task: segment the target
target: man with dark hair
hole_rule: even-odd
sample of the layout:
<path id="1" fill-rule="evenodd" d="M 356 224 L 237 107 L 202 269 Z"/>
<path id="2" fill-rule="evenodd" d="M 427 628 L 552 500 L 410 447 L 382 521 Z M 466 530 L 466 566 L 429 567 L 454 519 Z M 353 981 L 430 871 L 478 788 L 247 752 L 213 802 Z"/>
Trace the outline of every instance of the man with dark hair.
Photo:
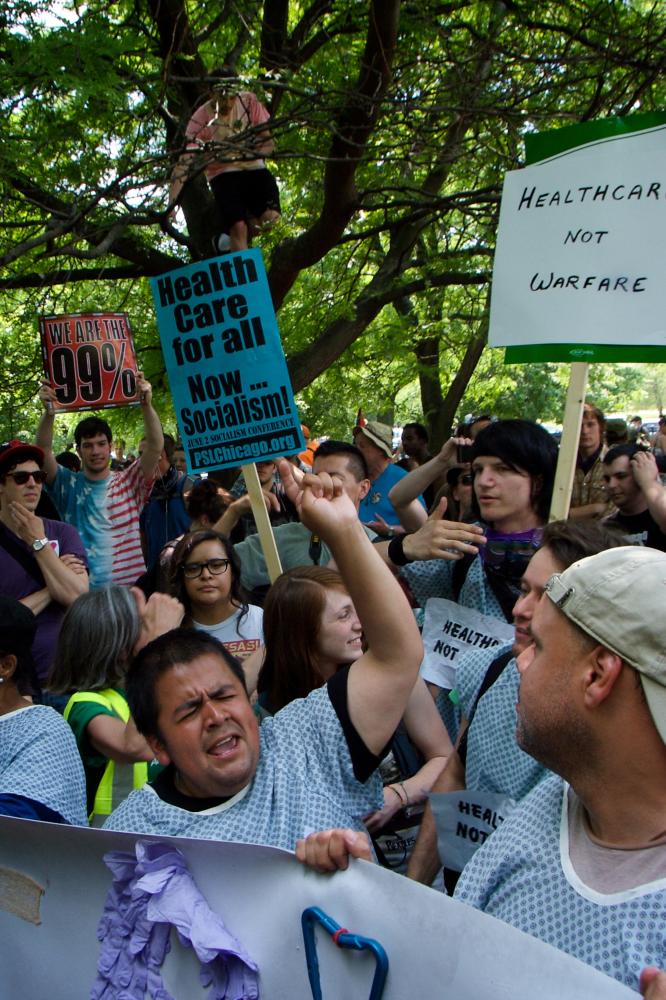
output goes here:
<path id="1" fill-rule="evenodd" d="M 348 827 L 363 830 L 363 817 L 383 804 L 383 791 L 377 770 L 381 754 L 402 716 L 418 672 L 423 647 L 402 591 L 366 536 L 340 479 L 323 471 L 319 476 L 306 475 L 299 488 L 289 462 L 280 462 L 280 476 L 306 527 L 330 546 L 363 626 L 367 649 L 363 656 L 304 699 L 297 699 L 258 727 L 242 678 L 221 646 L 203 634 L 176 632 L 147 646 L 130 668 L 126 692 L 133 716 L 165 770 L 155 783 L 132 793 L 107 821 L 105 829 L 139 833 L 249 842 L 290 849 L 313 829 Z"/>
<path id="2" fill-rule="evenodd" d="M 549 771 L 518 747 L 515 737 L 515 708 L 520 678 L 515 658 L 532 643 L 530 625 L 535 608 L 551 575 L 562 571 L 576 561 L 609 548 L 627 545 L 627 539 L 620 533 L 596 523 L 581 524 L 574 521 L 551 522 L 545 527 L 540 547 L 532 557 L 522 576 L 521 593 L 512 611 L 515 631 L 513 643 L 491 649 L 473 650 L 463 657 L 456 672 L 456 696 L 462 715 L 456 748 L 432 789 L 433 793 L 448 793 L 467 788 L 477 792 L 505 796 L 516 802 L 522 800 Z M 431 809 L 427 805 L 420 833 L 406 873 L 415 880 L 430 884 L 442 863 L 447 865 L 447 857 L 438 858 L 434 819 Z M 457 875 L 446 873 L 449 892 L 455 885 Z"/>
<path id="3" fill-rule="evenodd" d="M 163 435 L 159 418 L 152 405 L 152 388 L 139 371 L 137 378 L 137 398 L 140 403 L 144 422 L 146 447 L 141 457 L 124 470 L 111 473 L 112 432 L 107 422 L 97 417 L 88 417 L 78 423 L 75 429 L 75 442 L 82 465 L 82 472 L 77 474 L 57 464 L 52 448 L 54 420 L 59 404 L 54 388 L 47 382 L 43 383 L 39 393 L 45 409 L 37 433 L 37 445 L 44 451 L 44 465 L 49 491 L 65 520 L 77 528 L 86 547 L 90 569 L 90 586 L 94 588 L 117 584 L 132 585 L 145 570 L 139 527 L 139 517 L 155 477 L 155 471 L 163 446 Z"/>
<path id="4" fill-rule="evenodd" d="M 653 455 L 635 444 L 614 446 L 603 458 L 603 482 L 609 499 L 618 511 L 608 519 L 608 523 L 616 524 L 635 543 L 666 551 L 666 490 L 661 482 L 656 461 Z"/>
<path id="5" fill-rule="evenodd" d="M 65 610 L 81 594 L 88 590 L 87 559 L 85 548 L 76 529 L 62 522 L 38 517 L 35 512 L 41 496 L 44 480 L 44 453 L 36 446 L 14 440 L 0 445 L 0 593 L 20 601 L 36 616 L 36 632 L 33 649 L 38 681 L 41 685 L 48 675 Z"/>
<path id="6" fill-rule="evenodd" d="M 583 410 L 576 468 L 575 472 L 570 504 L 569 517 L 575 519 L 590 519 L 601 518 L 611 513 L 613 509 L 604 491 L 602 461 L 604 453 L 604 445 L 603 441 L 606 422 L 603 412 L 592 403 L 585 403 Z"/>
<path id="7" fill-rule="evenodd" d="M 428 446 L 429 436 L 425 426 L 417 422 L 409 422 L 404 425 L 401 437 L 402 449 L 405 456 L 413 461 L 412 465 L 401 466 L 408 469 L 421 465 L 432 457 L 428 451 Z"/>
<path id="8" fill-rule="evenodd" d="M 530 624 L 532 643 L 518 658 L 520 677 L 516 730 L 519 746 L 555 774 L 541 781 L 467 864 L 456 889 L 456 897 L 545 941 L 637 990 L 642 967 L 666 965 L 666 941 L 663 930 L 666 917 L 666 671 L 662 625 L 666 594 L 666 554 L 650 548 L 630 546 L 610 549 L 577 562 L 549 579 Z"/>
<path id="9" fill-rule="evenodd" d="M 473 484 L 472 510 L 484 525 L 442 520 L 442 506 L 434 511 L 419 530 L 391 542 L 383 550 L 392 564 L 400 567 L 418 606 L 423 607 L 430 596 L 449 599 L 485 614 L 511 621 L 511 611 L 518 595 L 520 578 L 541 537 L 542 526 L 547 522 L 555 474 L 558 447 L 545 429 L 533 422 L 515 419 L 494 421 L 480 432 L 471 448 Z"/>
<path id="10" fill-rule="evenodd" d="M 371 487 L 363 454 L 350 443 L 329 440 L 320 445 L 315 455 L 313 470 L 315 474 L 326 473 L 336 482 L 340 484 L 356 509 Z M 331 558 L 331 551 L 324 541 L 299 521 L 278 526 L 273 532 L 283 570 L 305 565 L 327 565 Z M 270 582 L 263 553 L 258 535 L 251 535 L 233 548 L 241 563 L 241 581 L 246 590 L 253 591 L 256 600 L 261 600 L 261 588 L 266 589 Z M 228 536 L 238 520 L 238 508 L 232 505 L 217 523 L 215 528 Z M 369 537 L 374 538 L 374 532 L 367 532 Z M 270 495 L 265 494 L 270 503 Z"/>
<path id="11" fill-rule="evenodd" d="M 404 425 L 401 438 L 403 457 L 396 465 L 408 472 L 422 466 L 433 458 L 428 449 L 429 436 L 425 426 L 417 422 L 409 422 Z M 433 503 L 435 494 L 434 486 L 430 484 L 422 493 L 426 508 L 430 509 Z"/>

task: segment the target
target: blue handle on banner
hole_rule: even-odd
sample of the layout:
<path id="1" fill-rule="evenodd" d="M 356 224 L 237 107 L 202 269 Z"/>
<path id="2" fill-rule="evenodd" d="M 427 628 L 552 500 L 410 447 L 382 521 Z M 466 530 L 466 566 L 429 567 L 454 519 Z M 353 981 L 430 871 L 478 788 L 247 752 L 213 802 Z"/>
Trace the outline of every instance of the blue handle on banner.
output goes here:
<path id="1" fill-rule="evenodd" d="M 383 994 L 388 970 L 388 957 L 383 947 L 378 941 L 352 933 L 338 924 L 319 907 L 309 907 L 303 911 L 301 919 L 307 965 L 313 1000 L 323 1000 L 321 988 L 315 936 L 315 922 L 319 923 L 330 935 L 335 944 L 340 948 L 371 951 L 375 958 L 376 967 L 371 989 L 369 1000 L 380 1000 Z"/>

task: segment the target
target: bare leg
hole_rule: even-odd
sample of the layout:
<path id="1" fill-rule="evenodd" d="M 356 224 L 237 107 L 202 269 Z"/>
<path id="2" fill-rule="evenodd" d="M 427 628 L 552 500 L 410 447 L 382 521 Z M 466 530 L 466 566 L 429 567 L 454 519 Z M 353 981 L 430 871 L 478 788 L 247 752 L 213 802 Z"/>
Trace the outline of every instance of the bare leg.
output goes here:
<path id="1" fill-rule="evenodd" d="M 266 229 L 271 227 L 280 217 L 280 212 L 273 209 L 266 209 L 258 219 L 258 229 Z"/>
<path id="2" fill-rule="evenodd" d="M 278 211 L 271 209 L 266 209 L 259 218 L 255 217 L 250 217 L 248 221 L 251 238 L 255 236 L 259 233 L 272 227 L 281 216 Z"/>
<path id="3" fill-rule="evenodd" d="M 233 224 L 230 228 L 229 237 L 230 235 L 230 252 L 234 252 L 248 249 L 248 229 L 247 225 L 244 221 L 240 221 Z"/>

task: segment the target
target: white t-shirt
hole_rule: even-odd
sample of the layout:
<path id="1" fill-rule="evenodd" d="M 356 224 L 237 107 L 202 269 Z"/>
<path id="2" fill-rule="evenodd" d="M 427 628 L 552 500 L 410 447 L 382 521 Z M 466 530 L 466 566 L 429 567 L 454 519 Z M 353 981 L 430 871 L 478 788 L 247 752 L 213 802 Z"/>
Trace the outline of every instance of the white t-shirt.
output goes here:
<path id="1" fill-rule="evenodd" d="M 239 608 L 229 617 L 220 623 L 213 625 L 206 625 L 193 620 L 194 627 L 211 635 L 220 641 L 231 654 L 241 660 L 245 659 L 263 643 L 263 609 L 254 605 L 249 605 L 247 614 L 238 625 L 242 612 Z"/>

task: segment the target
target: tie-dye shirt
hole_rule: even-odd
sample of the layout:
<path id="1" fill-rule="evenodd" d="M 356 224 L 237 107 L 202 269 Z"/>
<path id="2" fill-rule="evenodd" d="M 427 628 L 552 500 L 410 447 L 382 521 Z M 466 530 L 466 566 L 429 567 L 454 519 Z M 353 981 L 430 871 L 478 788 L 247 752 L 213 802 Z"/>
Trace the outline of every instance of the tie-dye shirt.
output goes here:
<path id="1" fill-rule="evenodd" d="M 139 459 L 124 470 L 115 472 L 101 480 L 89 480 L 83 472 L 77 474 L 59 465 L 55 479 L 48 490 L 65 521 L 77 528 L 88 553 L 91 590 L 115 584 L 132 585 L 146 569 L 141 547 L 139 523 L 140 512 L 150 493 L 152 480 L 146 481 Z"/>

